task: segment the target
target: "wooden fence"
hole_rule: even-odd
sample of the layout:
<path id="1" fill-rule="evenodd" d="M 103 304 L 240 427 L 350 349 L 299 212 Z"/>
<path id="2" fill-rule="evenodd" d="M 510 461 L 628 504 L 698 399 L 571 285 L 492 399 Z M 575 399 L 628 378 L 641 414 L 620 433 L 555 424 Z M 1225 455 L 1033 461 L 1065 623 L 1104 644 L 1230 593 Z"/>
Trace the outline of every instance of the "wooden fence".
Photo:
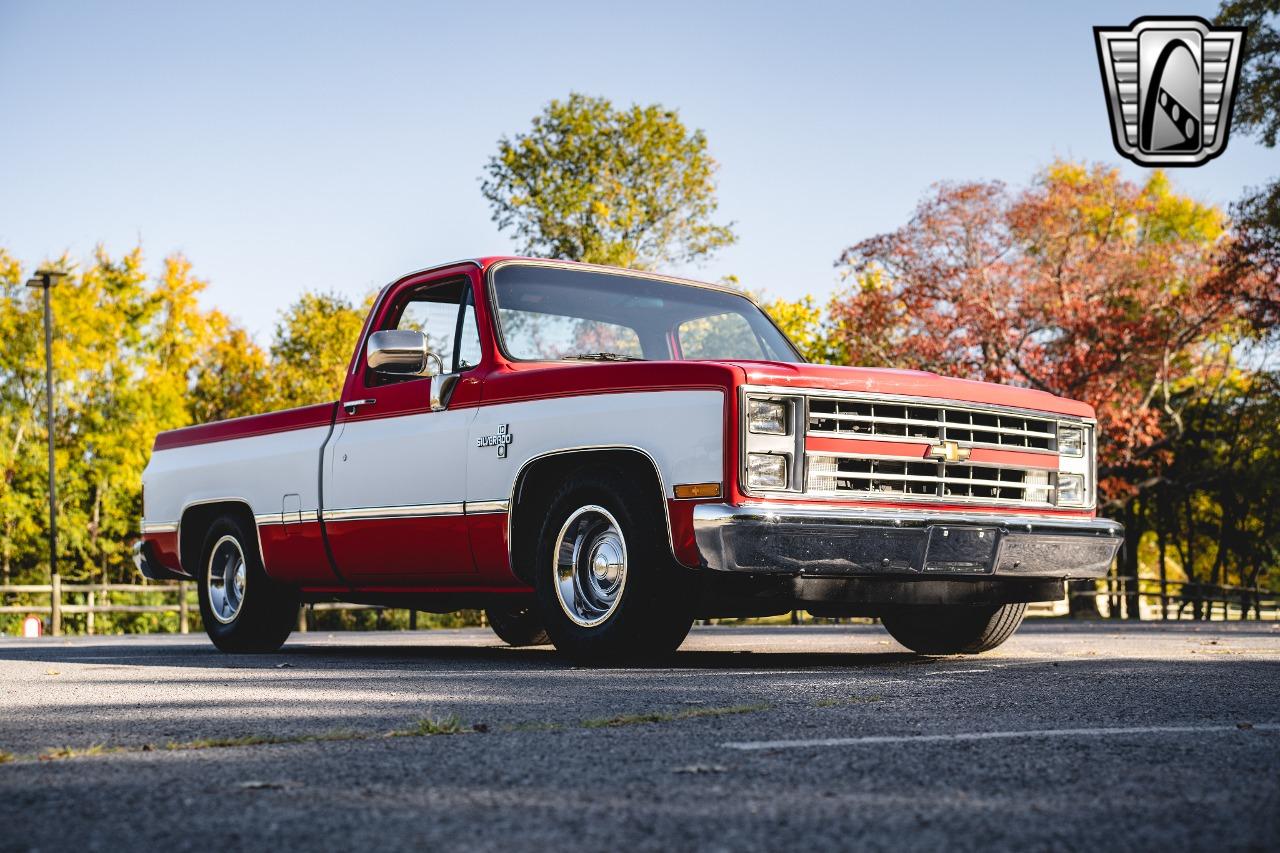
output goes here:
<path id="1" fill-rule="evenodd" d="M 1257 588 L 1140 578 L 1138 582 L 1138 613 L 1130 613 L 1128 589 L 1133 579 L 1112 577 L 1098 581 L 1095 589 L 1072 590 L 1062 602 L 1037 605 L 1032 611 L 1038 615 L 1067 615 L 1069 599 L 1093 599 L 1099 611 L 1108 617 L 1151 620 L 1199 619 L 1204 620 L 1280 620 L 1280 592 Z M 49 584 L 0 585 L 0 614 L 48 615 L 51 634 L 62 634 L 62 616 L 84 614 L 86 634 L 95 634 L 95 615 L 118 613 L 177 613 L 179 633 L 189 633 L 192 611 L 198 613 L 194 582 L 130 584 L 104 584 L 60 583 Z M 308 630 L 308 614 L 315 611 L 385 609 L 369 605 L 324 602 L 308 605 L 300 610 L 298 631 Z M 173 601 L 160 604 L 121 603 L 120 597 L 134 598 L 141 593 L 159 593 Z M 12 595 L 35 596 L 49 603 L 9 603 Z M 417 628 L 416 611 L 409 611 L 409 627 Z"/>
<path id="2" fill-rule="evenodd" d="M 178 631 L 183 634 L 189 633 L 192 613 L 199 613 L 194 582 L 142 584 L 105 584 L 63 583 L 57 578 L 53 584 L 24 584 L 0 585 L 0 614 L 13 614 L 49 616 L 50 634 L 61 635 L 63 615 L 85 615 L 85 633 L 95 634 L 95 616 L 100 614 L 139 613 L 176 613 L 178 617 Z M 300 609 L 298 631 L 308 630 L 308 613 L 316 611 L 382 609 L 370 605 L 325 602 L 306 605 Z M 119 597 L 133 598 L 142 593 L 163 595 L 174 600 L 170 603 L 156 604 L 120 603 Z M 11 595 L 36 596 L 49 603 L 9 603 Z M 416 623 L 415 614 L 410 615 L 410 624 Z"/>

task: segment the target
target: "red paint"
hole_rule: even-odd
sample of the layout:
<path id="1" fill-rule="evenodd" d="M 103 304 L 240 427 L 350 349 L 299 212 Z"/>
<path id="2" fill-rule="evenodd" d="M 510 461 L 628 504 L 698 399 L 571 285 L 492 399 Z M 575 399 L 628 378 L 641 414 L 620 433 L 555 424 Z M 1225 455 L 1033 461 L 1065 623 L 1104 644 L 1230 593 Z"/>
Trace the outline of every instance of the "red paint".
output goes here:
<path id="1" fill-rule="evenodd" d="M 576 363 L 510 362 L 484 377 L 482 406 L 525 401 L 600 394 L 706 389 L 729 391 L 741 375 L 740 371 L 712 362 L 653 361 L 649 362 Z"/>
<path id="2" fill-rule="evenodd" d="M 343 578 L 355 585 L 448 576 L 476 579 L 465 517 L 460 515 L 418 518 L 398 518 L 325 522 L 331 549 Z"/>
<path id="3" fill-rule="evenodd" d="M 258 531 L 266 573 L 279 582 L 291 584 L 334 582 L 338 580 L 331 567 L 325 550 L 319 522 L 310 521 L 300 523 L 260 525 Z"/>
<path id="4" fill-rule="evenodd" d="M 448 595 L 469 594 L 527 596 L 530 592 L 530 588 L 521 585 L 491 586 L 441 584 L 431 585 L 418 583 L 400 585 L 359 584 L 350 587 L 306 586 L 301 589 L 304 594 L 341 596 L 353 593 L 364 594 L 389 594 L 420 595 L 435 594 Z"/>
<path id="5" fill-rule="evenodd" d="M 927 459 L 931 442 L 904 442 L 864 439 L 845 439 L 811 436 L 806 438 L 805 446 L 807 451 L 819 453 L 837 453 L 894 457 L 909 459 Z M 969 464 L 983 464 L 1002 465 L 1056 471 L 1059 467 L 1059 459 L 1056 453 L 1038 453 L 1019 450 L 973 447 L 967 460 Z"/>
<path id="6" fill-rule="evenodd" d="M 145 533 L 142 540 L 151 544 L 151 552 L 159 564 L 165 568 L 185 574 L 191 574 L 184 570 L 181 564 L 178 551 L 178 532 Z"/>
<path id="7" fill-rule="evenodd" d="M 332 420 L 335 406 L 334 402 L 315 405 L 194 426 L 158 433 L 153 446 L 153 452 L 181 447 L 316 427 L 328 426 Z"/>
<path id="8" fill-rule="evenodd" d="M 716 499 L 708 500 L 682 500 L 670 499 L 666 502 L 670 521 L 672 537 L 672 550 L 677 560 L 686 567 L 695 568 L 701 566 L 701 557 L 696 545 L 693 522 L 694 509 L 698 504 L 716 502 Z"/>
<path id="9" fill-rule="evenodd" d="M 467 515 L 468 536 L 477 574 L 480 578 L 497 586 L 507 586 L 518 579 L 510 566 L 508 532 L 508 515 L 504 512 Z"/>
<path id="10" fill-rule="evenodd" d="M 1041 391 L 991 383 L 945 377 L 920 371 L 769 362 L 734 362 L 746 372 L 748 384 L 802 388 L 814 388 L 841 391 L 941 399 L 1017 408 L 1087 418 L 1094 418 L 1094 409 L 1087 404 L 1063 398 Z"/>

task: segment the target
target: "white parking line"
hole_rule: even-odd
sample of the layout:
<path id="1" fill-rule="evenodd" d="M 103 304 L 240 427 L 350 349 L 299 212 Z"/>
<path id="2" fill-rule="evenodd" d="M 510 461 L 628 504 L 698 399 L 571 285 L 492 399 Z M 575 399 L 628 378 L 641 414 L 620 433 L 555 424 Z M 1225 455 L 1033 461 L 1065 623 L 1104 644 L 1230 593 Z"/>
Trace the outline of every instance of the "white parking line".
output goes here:
<path id="1" fill-rule="evenodd" d="M 957 742 L 1033 738 L 1101 737 L 1150 734 L 1209 733 L 1245 730 L 1280 731 L 1280 723 L 1177 726 L 1108 727 L 984 732 L 920 735 L 888 735 L 819 739 L 729 742 L 720 745 L 725 748 L 747 751 L 804 748 L 917 743 Z"/>

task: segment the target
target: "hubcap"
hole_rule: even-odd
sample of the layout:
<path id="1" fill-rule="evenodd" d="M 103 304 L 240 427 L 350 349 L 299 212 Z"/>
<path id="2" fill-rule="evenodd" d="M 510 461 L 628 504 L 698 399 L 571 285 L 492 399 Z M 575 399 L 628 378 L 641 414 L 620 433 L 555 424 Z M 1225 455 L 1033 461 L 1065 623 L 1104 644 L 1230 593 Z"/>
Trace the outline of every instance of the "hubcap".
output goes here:
<path id="1" fill-rule="evenodd" d="M 218 540 L 211 553 L 207 576 L 207 589 L 210 608 L 215 619 L 224 624 L 234 621 L 243 603 L 247 582 L 247 568 L 242 550 L 235 537 L 228 535 Z"/>
<path id="2" fill-rule="evenodd" d="M 560 604 L 567 616 L 577 625 L 591 627 L 601 624 L 616 610 L 626 584 L 627 570 L 627 553 L 625 540 L 616 519 L 605 508 L 589 504 L 571 514 L 559 533 L 553 555 L 556 587 Z"/>

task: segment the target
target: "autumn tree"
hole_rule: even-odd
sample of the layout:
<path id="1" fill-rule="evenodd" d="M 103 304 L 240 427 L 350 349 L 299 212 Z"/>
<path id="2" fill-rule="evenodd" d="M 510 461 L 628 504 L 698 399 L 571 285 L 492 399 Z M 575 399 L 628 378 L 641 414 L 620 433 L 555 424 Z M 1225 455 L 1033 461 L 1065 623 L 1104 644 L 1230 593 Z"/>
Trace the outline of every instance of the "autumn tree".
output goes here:
<path id="1" fill-rule="evenodd" d="M 1092 403 L 1098 411 L 1100 488 L 1104 510 L 1127 522 L 1124 574 L 1137 578 L 1138 543 L 1149 521 L 1151 490 L 1163 481 L 1174 448 L 1185 435 L 1188 413 L 1239 372 L 1238 357 L 1248 343 L 1249 294 L 1259 286 L 1249 272 L 1225 270 L 1222 261 L 1235 239 L 1223 212 L 1174 192 L 1165 173 L 1153 172 L 1143 184 L 1124 180 L 1115 169 L 1059 161 L 1042 172 L 1028 188 L 1016 192 L 998 183 L 945 184 L 934 188 L 904 227 L 851 245 L 836 262 L 848 286 L 832 302 L 823 330 L 849 364 L 921 368 L 948 375 L 1021 385 Z"/>
<path id="2" fill-rule="evenodd" d="M 941 185 L 920 204 L 910 222 L 896 231 L 867 239 L 844 251 L 838 265 L 852 287 L 832 305 L 833 321 L 853 363 L 917 367 L 955 376 L 1018 384 L 1090 402 L 1099 410 L 1102 491 L 1114 507 L 1131 495 L 1155 453 L 1165 446 L 1178 384 L 1220 369 L 1224 349 L 1207 344 L 1228 332 L 1239 307 L 1236 290 L 1210 288 L 1227 223 L 1222 212 L 1175 193 L 1164 173 L 1154 172 L 1143 185 L 1123 180 L 1115 169 L 1060 162 L 1046 169 L 1028 189 L 1015 193 L 996 183 Z"/>
<path id="3" fill-rule="evenodd" d="M 335 400 L 341 392 L 345 371 L 372 300 L 367 300 L 363 306 L 357 306 L 343 296 L 330 293 L 306 293 L 286 309 L 277 323 L 270 352 L 272 365 L 270 373 L 271 399 L 276 407 L 302 406 Z"/>
<path id="4" fill-rule="evenodd" d="M 708 154 L 706 136 L 699 130 L 689 131 L 676 112 L 656 104 L 616 109 L 609 100 L 573 93 L 564 101 L 552 100 L 527 131 L 499 139 L 498 151 L 487 163 L 482 189 L 500 229 L 513 232 L 524 254 L 645 269 L 703 259 L 737 239 L 729 224 L 716 224 L 716 161 Z"/>
<path id="5" fill-rule="evenodd" d="M 1255 135 L 1267 148 L 1275 148 L 1280 127 L 1280 2 L 1272 0 L 1227 0 L 1218 11 L 1217 23 L 1247 27 L 1240 86 L 1232 119 L 1234 133 Z M 1280 179 L 1273 177 L 1268 184 L 1249 189 L 1232 208 L 1236 238 L 1224 259 L 1225 283 L 1246 278 L 1252 285 L 1247 295 L 1250 319 L 1256 330 L 1273 329 L 1280 325 Z"/>

